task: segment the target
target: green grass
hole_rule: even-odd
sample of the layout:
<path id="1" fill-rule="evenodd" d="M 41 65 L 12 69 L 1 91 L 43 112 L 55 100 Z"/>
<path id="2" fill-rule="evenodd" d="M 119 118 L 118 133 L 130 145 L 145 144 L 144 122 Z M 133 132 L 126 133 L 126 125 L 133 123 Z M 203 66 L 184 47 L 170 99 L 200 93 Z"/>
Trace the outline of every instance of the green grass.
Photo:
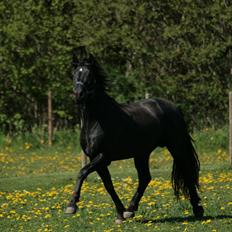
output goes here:
<path id="1" fill-rule="evenodd" d="M 205 217 L 201 220 L 196 220 L 192 215 L 191 207 L 188 201 L 183 199 L 176 201 L 170 183 L 172 160 L 166 149 L 158 149 L 151 157 L 150 163 L 153 180 L 148 187 L 141 202 L 140 207 L 134 219 L 125 221 L 122 225 L 116 225 L 114 221 L 116 216 L 113 203 L 104 188 L 100 180 L 96 174 L 91 174 L 83 187 L 81 200 L 77 214 L 72 216 L 64 215 L 63 211 L 71 195 L 77 173 L 80 167 L 80 160 L 79 149 L 75 140 L 78 136 L 72 131 L 67 134 L 59 131 L 54 146 L 50 147 L 43 143 L 39 145 L 38 135 L 17 136 L 13 139 L 0 136 L 1 149 L 0 154 L 1 175 L 0 182 L 0 231 L 132 231 L 231 231 L 232 225 L 232 172 L 229 166 L 227 147 L 227 128 L 215 131 L 210 129 L 194 134 L 202 165 L 201 174 L 202 192 L 200 193 L 205 210 Z M 132 160 L 112 162 L 110 169 L 115 187 L 126 207 L 137 186 L 137 177 Z"/>

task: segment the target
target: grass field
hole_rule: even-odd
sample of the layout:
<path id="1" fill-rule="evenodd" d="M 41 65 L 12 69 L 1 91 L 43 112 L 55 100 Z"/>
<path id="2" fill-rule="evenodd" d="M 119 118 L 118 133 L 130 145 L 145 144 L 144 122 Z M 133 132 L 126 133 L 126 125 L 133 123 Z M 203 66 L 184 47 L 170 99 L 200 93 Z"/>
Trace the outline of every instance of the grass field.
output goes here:
<path id="1" fill-rule="evenodd" d="M 151 157 L 150 163 L 153 180 L 149 185 L 142 200 L 135 218 L 126 221 L 120 225 L 116 225 L 114 221 L 116 216 L 113 203 L 104 188 L 100 180 L 96 174 L 91 174 L 83 186 L 81 200 L 77 214 L 67 217 L 63 212 L 71 195 L 77 173 L 80 168 L 80 160 L 78 144 L 75 136 L 60 135 L 54 146 L 50 148 L 39 139 L 28 135 L 22 139 L 5 137 L 1 136 L 0 141 L 1 148 L 0 155 L 0 231 L 131 231 L 223 231 L 231 231 L 232 225 L 232 171 L 229 167 L 229 162 L 227 148 L 227 129 L 220 130 L 205 130 L 194 135 L 201 162 L 201 179 L 202 190 L 201 195 L 203 204 L 205 208 L 205 217 L 201 220 L 197 220 L 193 217 L 189 201 L 182 199 L 178 202 L 174 197 L 170 182 L 172 160 L 167 151 L 158 149 Z M 112 162 L 110 169 L 115 187 L 126 207 L 137 186 L 136 172 L 132 160 Z"/>

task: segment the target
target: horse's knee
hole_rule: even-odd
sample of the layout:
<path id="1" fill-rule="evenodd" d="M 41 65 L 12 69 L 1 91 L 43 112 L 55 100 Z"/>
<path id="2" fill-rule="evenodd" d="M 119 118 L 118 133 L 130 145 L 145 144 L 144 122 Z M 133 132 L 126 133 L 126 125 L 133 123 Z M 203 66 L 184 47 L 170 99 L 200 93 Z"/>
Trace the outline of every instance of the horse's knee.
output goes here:
<path id="1" fill-rule="evenodd" d="M 78 175 L 78 179 L 82 179 L 87 177 L 88 173 L 88 171 L 84 168 L 82 169 L 81 169 Z"/>

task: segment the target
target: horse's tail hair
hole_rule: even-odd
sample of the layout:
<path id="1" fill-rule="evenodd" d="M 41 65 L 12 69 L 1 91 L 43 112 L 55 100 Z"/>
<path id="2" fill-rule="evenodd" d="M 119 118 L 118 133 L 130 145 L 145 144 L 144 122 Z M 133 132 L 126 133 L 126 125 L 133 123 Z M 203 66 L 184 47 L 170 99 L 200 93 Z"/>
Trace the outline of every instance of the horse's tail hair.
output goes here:
<path id="1" fill-rule="evenodd" d="M 199 182 L 199 178 L 200 164 L 197 153 L 193 145 L 193 141 L 190 135 L 189 136 L 188 132 L 182 141 L 181 154 L 176 154 L 173 156 L 174 160 L 173 162 L 172 179 L 172 184 L 174 191 L 175 196 L 176 196 L 178 200 L 180 196 L 182 194 L 187 198 L 191 197 L 190 196 L 189 189 L 195 187 L 198 189 L 200 188 Z"/>

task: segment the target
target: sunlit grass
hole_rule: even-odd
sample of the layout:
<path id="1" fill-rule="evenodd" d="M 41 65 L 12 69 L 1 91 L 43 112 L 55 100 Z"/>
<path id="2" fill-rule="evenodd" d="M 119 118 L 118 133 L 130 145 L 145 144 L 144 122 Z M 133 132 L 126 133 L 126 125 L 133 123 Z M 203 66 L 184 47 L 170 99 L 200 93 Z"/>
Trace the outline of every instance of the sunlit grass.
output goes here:
<path id="1" fill-rule="evenodd" d="M 187 200 L 181 199 L 179 203 L 174 199 L 170 181 L 165 178 L 154 178 L 151 182 L 144 196 L 141 201 L 141 206 L 135 218 L 127 221 L 118 227 L 113 223 L 115 216 L 114 207 L 99 178 L 95 174 L 83 185 L 81 202 L 79 204 L 79 211 L 75 215 L 68 217 L 64 215 L 63 211 L 71 195 L 74 181 L 70 179 L 70 183 L 60 186 L 59 181 L 49 188 L 36 188 L 33 190 L 18 189 L 11 192 L 0 190 L 0 218 L 5 225 L 13 225 L 22 226 L 22 231 L 27 230 L 32 226 L 37 230 L 57 231 L 63 228 L 75 230 L 76 225 L 78 230 L 86 228 L 90 231 L 101 231 L 109 229 L 130 228 L 137 227 L 141 229 L 144 227 L 152 227 L 160 230 L 172 226 L 171 230 L 175 230 L 187 228 L 190 229 L 195 227 L 210 231 L 214 229 L 227 228 L 232 222 L 232 200 L 230 197 L 232 189 L 232 173 L 223 171 L 218 173 L 208 172 L 204 173 L 201 178 L 203 204 L 206 211 L 206 217 L 200 221 L 193 221 L 191 208 Z M 114 178 L 114 183 L 116 190 L 125 204 L 128 204 L 137 185 L 137 178 L 128 176 Z M 32 177 L 30 181 L 34 181 Z M 6 188 L 6 181 L 4 185 Z"/>
<path id="2" fill-rule="evenodd" d="M 1 177 L 23 176 L 30 175 L 36 175 L 45 173 L 66 172 L 71 172 L 76 171 L 80 168 L 81 160 L 81 155 L 79 151 L 74 152 L 68 146 L 66 150 L 61 152 L 52 150 L 50 152 L 46 151 L 27 151 L 27 148 L 25 148 L 25 152 L 21 151 L 17 153 L 8 150 L 0 151 L 0 163 L 1 167 L 0 171 Z M 152 153 L 150 160 L 150 166 L 152 169 L 167 168 L 171 169 L 172 162 L 172 158 L 167 149 L 159 149 Z M 203 165 L 217 164 L 219 165 L 229 161 L 229 156 L 227 151 L 220 148 L 210 153 L 204 152 L 199 153 L 200 160 Z M 124 168 L 125 166 L 130 167 L 134 163 L 130 161 L 119 161 L 116 166 L 117 166 L 119 170 Z"/>
<path id="3" fill-rule="evenodd" d="M 205 209 L 205 217 L 201 220 L 196 220 L 192 215 L 192 210 L 188 200 L 182 199 L 176 202 L 170 181 L 172 158 L 166 149 L 159 149 L 152 154 L 150 161 L 152 179 L 141 201 L 140 207 L 134 218 L 126 221 L 121 225 L 117 225 L 113 222 L 116 216 L 114 206 L 97 174 L 91 174 L 83 185 L 81 200 L 78 205 L 79 209 L 75 215 L 67 216 L 63 213 L 72 193 L 76 176 L 81 164 L 79 150 L 74 148 L 69 144 L 51 148 L 35 148 L 33 142 L 23 142 L 18 150 L 8 144 L 0 150 L 0 231 L 7 231 L 114 231 L 215 231 L 230 231 L 232 227 L 232 172 L 229 166 L 228 153 L 224 146 L 214 145 L 212 149 L 204 149 L 200 145 L 199 154 L 202 165 L 200 178 L 202 203 Z M 127 207 L 137 187 L 137 175 L 132 160 L 124 160 L 111 163 L 110 170 L 115 188 L 123 202 Z"/>

